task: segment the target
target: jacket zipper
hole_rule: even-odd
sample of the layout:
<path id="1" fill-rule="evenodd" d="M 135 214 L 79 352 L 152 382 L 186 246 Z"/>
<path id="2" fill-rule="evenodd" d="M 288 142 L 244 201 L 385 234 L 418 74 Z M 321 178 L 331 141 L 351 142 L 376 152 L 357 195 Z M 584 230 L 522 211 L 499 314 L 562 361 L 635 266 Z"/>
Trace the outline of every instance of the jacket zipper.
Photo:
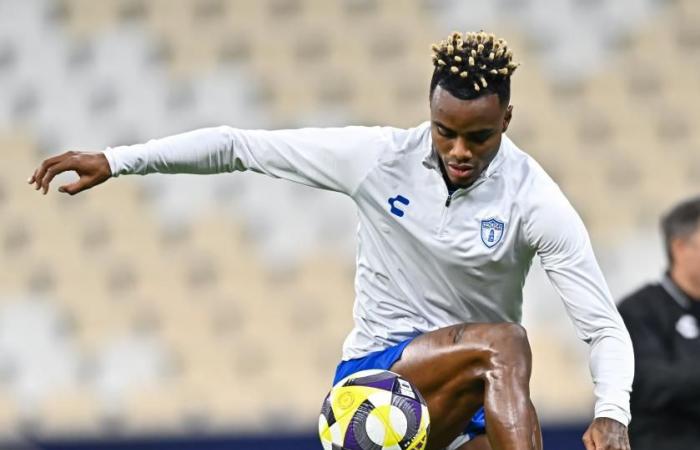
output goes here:
<path id="1" fill-rule="evenodd" d="M 451 193 L 448 190 L 448 194 L 444 206 L 442 213 L 441 221 L 438 233 L 439 236 L 444 236 L 446 222 L 448 217 L 449 210 L 450 204 L 451 206 L 453 196 L 456 191 Z"/>

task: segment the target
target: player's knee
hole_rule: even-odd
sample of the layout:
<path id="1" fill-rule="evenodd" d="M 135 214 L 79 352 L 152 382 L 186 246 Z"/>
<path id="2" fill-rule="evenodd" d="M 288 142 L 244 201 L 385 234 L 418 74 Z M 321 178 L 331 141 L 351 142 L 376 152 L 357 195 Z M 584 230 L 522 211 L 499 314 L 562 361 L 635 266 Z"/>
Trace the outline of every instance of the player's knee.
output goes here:
<path id="1" fill-rule="evenodd" d="M 529 342 L 526 331 L 521 325 L 514 323 L 507 323 L 499 325 L 498 334 L 500 337 L 496 342 L 495 351 L 493 355 L 492 361 L 494 365 L 504 370 L 507 370 L 514 375 L 525 380 L 529 380 L 532 362 L 531 351 Z"/>
<path id="2" fill-rule="evenodd" d="M 506 346 L 517 351 L 527 349 L 529 352 L 529 342 L 526 330 L 523 326 L 517 323 L 502 323 L 500 324 L 496 324 L 495 332 L 498 338 L 499 338 L 497 342 L 500 348 Z"/>
<path id="3" fill-rule="evenodd" d="M 461 347 L 474 348 L 498 349 L 505 347 L 518 349 L 525 347 L 529 348 L 529 344 L 526 330 L 520 324 L 507 322 L 502 323 L 462 324 L 451 329 L 451 336 L 453 343 Z"/>
<path id="4" fill-rule="evenodd" d="M 452 336 L 454 344 L 466 352 L 474 352 L 484 355 L 489 360 L 501 358 L 517 360 L 527 360 L 528 364 L 531 358 L 530 347 L 526 330 L 520 324 L 506 322 L 502 323 L 476 324 L 464 324 L 453 329 Z"/>
<path id="5" fill-rule="evenodd" d="M 514 323 L 500 323 L 489 325 L 485 332 L 485 341 L 488 345 L 489 350 L 488 355 L 487 366 L 492 373 L 502 373 L 506 372 L 515 377 L 525 380 L 529 379 L 531 371 L 531 352 L 526 330 L 521 325 Z"/>

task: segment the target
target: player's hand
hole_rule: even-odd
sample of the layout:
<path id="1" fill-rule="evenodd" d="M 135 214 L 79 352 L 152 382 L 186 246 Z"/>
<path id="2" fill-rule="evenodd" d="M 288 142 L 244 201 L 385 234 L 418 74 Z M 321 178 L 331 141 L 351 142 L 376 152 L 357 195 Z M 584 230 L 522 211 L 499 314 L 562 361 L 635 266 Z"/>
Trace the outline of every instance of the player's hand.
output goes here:
<path id="1" fill-rule="evenodd" d="M 621 423 L 613 419 L 607 418 L 595 418 L 583 436 L 583 440 L 586 450 L 630 450 L 630 446 L 628 436 L 627 427 Z"/>
<path id="2" fill-rule="evenodd" d="M 31 184 L 35 184 L 35 190 L 42 189 L 44 195 L 48 192 L 49 186 L 53 178 L 58 174 L 69 171 L 74 171 L 78 174 L 79 178 L 76 182 L 58 187 L 58 191 L 73 195 L 102 183 L 111 177 L 111 170 L 104 154 L 100 152 L 81 152 L 70 151 L 44 160 L 27 181 Z"/>

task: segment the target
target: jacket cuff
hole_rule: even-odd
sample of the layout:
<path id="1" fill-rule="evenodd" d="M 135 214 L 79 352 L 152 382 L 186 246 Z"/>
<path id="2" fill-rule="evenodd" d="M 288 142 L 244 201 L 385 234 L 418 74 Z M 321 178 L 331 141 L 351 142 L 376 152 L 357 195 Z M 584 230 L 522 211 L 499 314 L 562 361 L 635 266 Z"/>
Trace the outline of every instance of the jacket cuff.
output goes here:
<path id="1" fill-rule="evenodd" d="M 628 426 L 630 422 L 631 418 L 631 414 L 627 411 L 621 408 L 606 407 L 605 409 L 596 410 L 595 414 L 595 418 L 601 418 L 603 417 L 615 420 L 621 423 L 626 426 Z"/>
<path id="2" fill-rule="evenodd" d="M 107 147 L 102 153 L 104 154 L 109 164 L 110 170 L 113 177 L 117 177 L 118 176 L 117 163 L 114 154 L 114 148 L 110 147 Z"/>

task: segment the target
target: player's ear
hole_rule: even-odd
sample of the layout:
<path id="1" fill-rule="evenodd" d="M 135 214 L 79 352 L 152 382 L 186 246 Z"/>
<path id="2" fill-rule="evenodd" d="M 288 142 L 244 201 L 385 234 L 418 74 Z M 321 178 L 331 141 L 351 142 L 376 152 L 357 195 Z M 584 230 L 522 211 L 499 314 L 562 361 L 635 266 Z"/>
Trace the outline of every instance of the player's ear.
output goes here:
<path id="1" fill-rule="evenodd" d="M 682 254 L 687 246 L 687 240 L 679 237 L 677 237 L 672 239 L 670 245 L 672 258 L 675 262 Z"/>
<path id="2" fill-rule="evenodd" d="M 502 132 L 506 132 L 508 128 L 510 121 L 512 117 L 513 106 L 509 105 L 506 110 L 506 111 L 503 122 Z"/>

